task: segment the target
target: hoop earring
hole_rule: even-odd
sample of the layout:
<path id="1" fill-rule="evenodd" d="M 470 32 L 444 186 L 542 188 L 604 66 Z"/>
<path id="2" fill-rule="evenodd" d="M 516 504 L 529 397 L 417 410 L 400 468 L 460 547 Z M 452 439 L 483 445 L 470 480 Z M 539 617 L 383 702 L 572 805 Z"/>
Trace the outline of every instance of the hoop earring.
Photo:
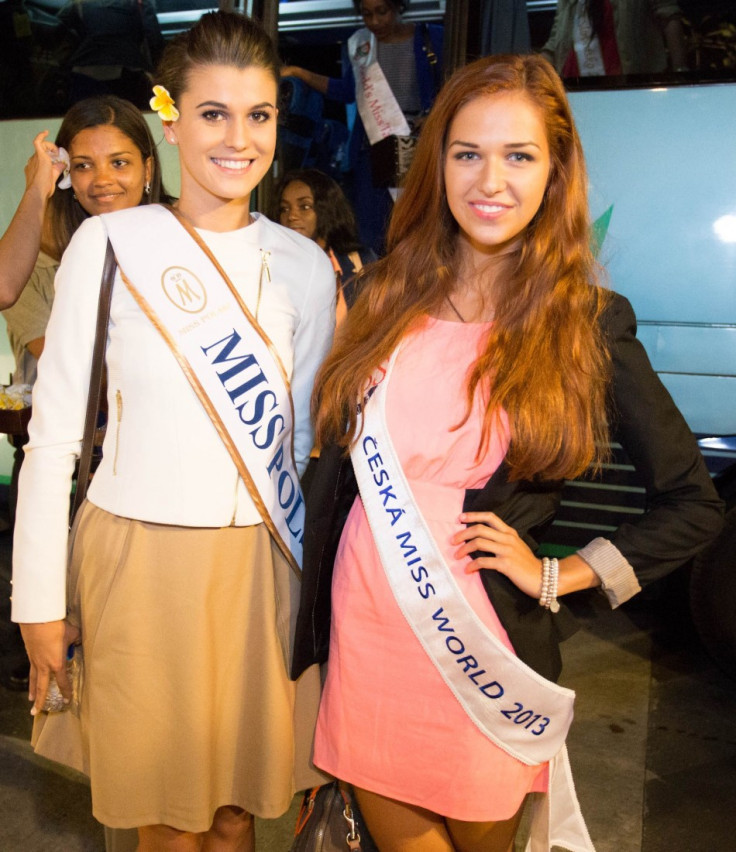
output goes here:
<path id="1" fill-rule="evenodd" d="M 151 186 L 150 181 L 147 181 L 144 186 L 144 192 L 146 195 L 150 195 L 151 191 Z"/>

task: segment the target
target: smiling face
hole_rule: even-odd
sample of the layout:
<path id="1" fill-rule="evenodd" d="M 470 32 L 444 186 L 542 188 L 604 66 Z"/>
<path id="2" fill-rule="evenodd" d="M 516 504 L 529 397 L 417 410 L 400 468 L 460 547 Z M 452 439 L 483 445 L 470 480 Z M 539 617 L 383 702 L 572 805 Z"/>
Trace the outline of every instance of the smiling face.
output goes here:
<path id="1" fill-rule="evenodd" d="M 195 67 L 188 75 L 186 88 L 177 101 L 180 116 L 178 121 L 164 124 L 165 136 L 170 143 L 178 145 L 181 170 L 180 210 L 194 220 L 227 207 L 247 211 L 250 194 L 270 168 L 273 159 L 276 141 L 277 85 L 272 73 L 260 67 L 237 68 L 232 66 L 208 65 Z"/>
<path id="2" fill-rule="evenodd" d="M 311 239 L 315 239 L 318 224 L 313 195 L 312 191 L 308 185 L 302 181 L 294 180 L 285 186 L 281 195 L 279 220 L 281 224 L 298 232 Z"/>
<path id="3" fill-rule="evenodd" d="M 97 215 L 136 206 L 141 202 L 145 184 L 151 180 L 152 163 L 150 157 L 144 162 L 142 154 L 133 141 L 118 128 L 112 125 L 101 125 L 82 130 L 75 135 L 69 147 L 71 181 L 74 193 L 79 203 L 88 214 Z"/>
<path id="4" fill-rule="evenodd" d="M 508 252 L 516 245 L 541 205 L 549 179 L 551 161 L 546 131 L 540 110 L 522 93 L 503 93 L 476 98 L 458 111 L 448 132 L 444 168 L 444 181 L 449 208 L 460 229 L 461 250 L 477 261 Z"/>

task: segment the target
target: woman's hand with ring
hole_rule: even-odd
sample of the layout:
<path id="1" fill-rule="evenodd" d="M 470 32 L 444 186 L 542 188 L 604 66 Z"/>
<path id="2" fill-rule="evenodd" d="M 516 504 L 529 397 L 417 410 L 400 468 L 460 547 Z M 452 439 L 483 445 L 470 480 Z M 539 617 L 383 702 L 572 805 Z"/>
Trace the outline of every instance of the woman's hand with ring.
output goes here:
<path id="1" fill-rule="evenodd" d="M 80 635 L 79 629 L 65 620 L 42 623 L 25 623 L 20 625 L 22 634 L 31 666 L 29 681 L 29 700 L 33 702 L 32 715 L 37 715 L 43 708 L 51 676 L 54 676 L 66 703 L 70 702 L 72 695 L 72 687 L 66 671 L 65 652 L 69 645 L 77 641 Z"/>

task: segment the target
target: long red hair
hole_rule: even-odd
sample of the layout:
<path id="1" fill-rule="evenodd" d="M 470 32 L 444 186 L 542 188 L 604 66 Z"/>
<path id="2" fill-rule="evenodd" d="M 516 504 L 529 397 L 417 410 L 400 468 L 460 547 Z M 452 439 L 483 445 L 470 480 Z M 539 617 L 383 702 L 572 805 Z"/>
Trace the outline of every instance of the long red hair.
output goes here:
<path id="1" fill-rule="evenodd" d="M 334 345 L 317 378 L 313 403 L 319 444 L 335 441 L 348 447 L 358 431 L 356 403 L 374 369 L 388 358 L 403 336 L 427 314 L 437 312 L 454 287 L 459 263 L 458 228 L 445 199 L 444 171 L 447 134 L 457 111 L 474 99 L 500 93 L 523 93 L 537 108 L 544 121 L 550 152 L 550 176 L 541 206 L 494 280 L 494 319 L 485 349 L 469 373 L 468 403 L 479 388 L 487 399 L 480 453 L 485 446 L 499 410 L 507 413 L 511 440 L 506 459 L 512 478 L 557 478 L 574 476 L 601 460 L 607 438 L 606 397 L 610 370 L 608 353 L 597 321 L 606 301 L 605 291 L 596 286 L 598 268 L 591 251 L 584 155 L 563 87 L 553 67 L 539 55 L 484 57 L 456 72 L 443 88 L 423 128 L 415 157 L 391 220 L 387 237 L 388 255 L 372 267 L 359 298 L 341 326 Z"/>

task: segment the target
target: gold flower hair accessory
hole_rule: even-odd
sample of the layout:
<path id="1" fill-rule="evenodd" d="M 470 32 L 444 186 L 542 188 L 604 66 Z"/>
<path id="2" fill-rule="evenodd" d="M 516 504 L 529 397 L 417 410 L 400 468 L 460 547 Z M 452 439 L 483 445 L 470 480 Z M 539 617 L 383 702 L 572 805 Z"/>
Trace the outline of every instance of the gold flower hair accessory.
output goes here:
<path id="1" fill-rule="evenodd" d="M 158 113 L 159 117 L 164 121 L 176 121 L 179 117 L 179 110 L 174 106 L 174 101 L 166 88 L 156 84 L 153 88 L 154 97 L 150 99 L 150 106 L 153 111 Z"/>
<path id="2" fill-rule="evenodd" d="M 52 157 L 52 162 L 65 164 L 61 179 L 57 183 L 58 188 L 63 190 L 71 188 L 72 184 L 70 174 L 70 160 L 68 152 L 62 147 L 58 147 L 56 155 Z"/>

